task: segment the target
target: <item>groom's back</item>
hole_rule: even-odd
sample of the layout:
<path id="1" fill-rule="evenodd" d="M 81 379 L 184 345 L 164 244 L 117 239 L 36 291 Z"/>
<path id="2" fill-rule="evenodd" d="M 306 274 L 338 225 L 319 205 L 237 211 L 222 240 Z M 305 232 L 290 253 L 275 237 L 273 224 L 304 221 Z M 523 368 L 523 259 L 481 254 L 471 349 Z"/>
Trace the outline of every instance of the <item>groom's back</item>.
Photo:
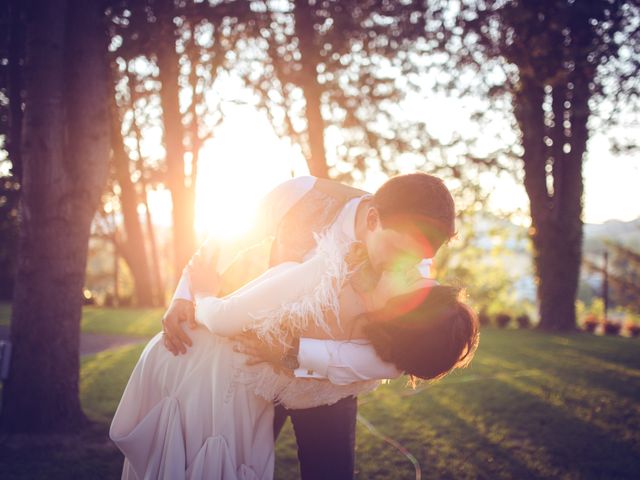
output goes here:
<path id="1" fill-rule="evenodd" d="M 313 234 L 321 232 L 331 225 L 345 204 L 350 200 L 368 194 L 364 191 L 329 179 L 316 179 L 313 187 L 298 200 L 284 215 L 277 227 L 275 238 L 271 252 L 270 262 L 271 266 L 287 261 L 301 261 L 307 252 L 312 249 L 315 244 Z"/>

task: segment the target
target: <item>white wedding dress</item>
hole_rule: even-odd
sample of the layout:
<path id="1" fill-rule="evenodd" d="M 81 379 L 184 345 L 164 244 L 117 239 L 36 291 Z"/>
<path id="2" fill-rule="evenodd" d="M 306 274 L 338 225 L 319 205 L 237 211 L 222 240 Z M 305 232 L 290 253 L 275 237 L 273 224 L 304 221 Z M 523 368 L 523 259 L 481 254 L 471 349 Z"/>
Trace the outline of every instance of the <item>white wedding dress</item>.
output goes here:
<path id="1" fill-rule="evenodd" d="M 315 255 L 303 263 L 288 263 L 277 266 L 224 299 L 209 297 L 197 302 L 196 313 L 198 321 L 207 325 L 188 332 L 194 343 L 184 355 L 174 356 L 164 346 L 160 332 L 147 344 L 129 380 L 111 425 L 110 436 L 126 457 L 121 478 L 130 480 L 155 479 L 205 479 L 238 480 L 272 479 L 274 470 L 273 403 L 279 402 L 290 408 L 304 408 L 333 403 L 344 397 L 371 390 L 378 385 L 374 380 L 338 386 L 311 379 L 296 379 L 276 374 L 265 364 L 247 368 L 244 355 L 233 350 L 235 335 L 250 329 L 267 341 L 276 342 L 289 330 L 302 331 L 310 322 L 327 329 L 323 314 L 329 311 L 338 316 L 338 293 L 348 273 L 344 257 L 349 244 L 330 235 L 319 240 Z"/>

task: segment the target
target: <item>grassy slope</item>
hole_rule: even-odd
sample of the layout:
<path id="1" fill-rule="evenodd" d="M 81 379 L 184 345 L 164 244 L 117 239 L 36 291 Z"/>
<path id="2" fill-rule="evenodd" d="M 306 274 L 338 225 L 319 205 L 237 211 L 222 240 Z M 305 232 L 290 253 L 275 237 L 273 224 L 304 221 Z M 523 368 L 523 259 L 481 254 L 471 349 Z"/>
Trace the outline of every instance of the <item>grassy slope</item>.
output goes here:
<path id="1" fill-rule="evenodd" d="M 400 440 L 419 460 L 426 478 L 635 478 L 640 467 L 640 344 L 629 339 L 596 337 L 587 335 L 554 336 L 531 332 L 487 330 L 483 333 L 480 350 L 472 368 L 454 374 L 441 382 L 413 392 L 403 389 L 399 382 L 375 392 L 360 409 L 361 413 L 386 434 Z M 412 478 L 410 464 L 360 432 L 358 467 L 363 478 Z M 405 471 L 401 477 L 391 472 Z"/>
<path id="2" fill-rule="evenodd" d="M 640 343 L 633 339 L 597 337 L 585 334 L 567 335 L 547 335 L 536 332 L 488 329 L 482 332 L 481 347 L 471 368 L 453 374 L 435 385 L 421 385 L 415 391 L 405 387 L 403 380 L 395 381 L 360 399 L 360 414 L 373 424 L 380 433 L 401 442 L 417 459 L 421 466 L 423 478 L 635 478 L 640 468 Z M 122 458 L 104 440 L 104 432 L 143 345 L 135 345 L 115 349 L 82 359 L 81 396 L 86 413 L 99 424 L 86 435 L 78 452 L 59 448 L 59 443 L 34 457 L 32 449 L 20 449 L 12 439 L 6 455 L 0 456 L 0 478 L 38 478 L 37 472 L 48 471 L 47 478 L 82 478 L 89 471 L 92 478 L 117 478 Z M 357 478 L 414 478 L 414 468 L 406 457 L 371 433 L 359 422 L 357 449 Z M 276 479 L 298 478 L 292 429 L 288 425 L 278 442 Z M 133 331 L 146 331 L 142 321 Z M 18 475 L 17 471 L 29 472 L 30 476 Z M 93 325 L 85 316 L 84 325 Z M 117 318 L 125 318 L 119 310 Z"/>
<path id="3" fill-rule="evenodd" d="M 83 332 L 90 333 L 108 334 L 134 336 L 145 337 L 150 337 L 161 330 L 161 320 L 164 309 L 149 309 L 126 308 L 112 309 L 88 306 L 83 308 L 83 314 L 81 327 Z M 9 325 L 10 315 L 10 304 L 0 304 L 0 325 Z"/>

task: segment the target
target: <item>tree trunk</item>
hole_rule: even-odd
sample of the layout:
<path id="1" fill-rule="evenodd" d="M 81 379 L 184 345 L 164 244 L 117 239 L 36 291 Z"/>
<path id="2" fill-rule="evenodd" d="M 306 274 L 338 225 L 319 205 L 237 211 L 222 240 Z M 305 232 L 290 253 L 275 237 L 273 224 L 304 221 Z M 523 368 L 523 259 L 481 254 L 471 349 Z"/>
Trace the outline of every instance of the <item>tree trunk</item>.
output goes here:
<path id="1" fill-rule="evenodd" d="M 155 232 L 153 225 L 152 217 L 147 198 L 147 186 L 145 181 L 141 179 L 145 200 L 144 200 L 146 224 L 147 234 L 149 241 L 152 268 L 154 283 L 154 305 L 165 307 L 165 296 L 164 285 L 160 271 L 160 264 L 157 247 Z"/>
<path id="2" fill-rule="evenodd" d="M 112 154 L 115 176 L 121 191 L 119 196 L 121 203 L 126 239 L 123 246 L 127 251 L 125 258 L 129 267 L 134 280 L 135 302 L 136 306 L 148 307 L 153 306 L 154 302 L 151 281 L 151 277 L 142 227 L 138 211 L 138 195 L 130 176 L 129 163 L 130 159 L 126 153 L 120 128 L 120 121 L 116 106 L 113 99 L 111 112 L 112 118 Z"/>
<path id="3" fill-rule="evenodd" d="M 106 37 L 99 3 L 76 0 L 36 0 L 30 4 L 27 32 L 27 66 L 23 139 L 23 191 L 20 209 L 21 214 L 20 249 L 11 324 L 12 360 L 8 380 L 4 383 L 1 423 L 5 430 L 27 432 L 58 432 L 75 430 L 86 422 L 79 401 L 79 339 L 83 288 L 91 221 L 108 173 L 109 131 Z"/>
<path id="4" fill-rule="evenodd" d="M 137 98 L 135 78 L 129 71 L 128 76 L 128 81 L 131 100 L 132 117 L 132 129 L 135 136 L 137 153 L 140 172 L 140 188 L 145 209 L 145 220 L 150 252 L 152 279 L 152 288 L 154 296 L 154 305 L 165 307 L 165 294 L 164 285 L 160 271 L 160 262 L 157 250 L 157 242 L 150 209 L 148 201 L 148 187 L 145 175 L 144 159 L 141 147 L 141 141 L 142 135 L 138 124 L 138 120 L 135 106 Z"/>
<path id="5" fill-rule="evenodd" d="M 111 306 L 116 307 L 120 305 L 119 278 L 119 267 L 120 251 L 117 240 L 116 233 L 115 231 L 112 243 L 113 253 L 113 301 Z"/>
<path id="6" fill-rule="evenodd" d="M 195 187 L 195 178 L 187 185 L 184 160 L 185 150 L 183 143 L 184 135 L 184 127 L 182 123 L 182 117 L 179 107 L 179 58 L 176 51 L 172 1 L 165 2 L 160 10 L 161 37 L 158 53 L 159 76 L 161 83 L 160 95 L 163 114 L 164 143 L 166 152 L 166 160 L 168 175 L 168 185 L 172 199 L 172 210 L 174 249 L 174 276 L 177 283 L 185 266 L 195 250 L 194 213 Z"/>
<path id="7" fill-rule="evenodd" d="M 309 151 L 307 161 L 311 175 L 323 178 L 328 178 L 328 170 L 324 140 L 325 125 L 321 110 L 321 104 L 322 88 L 318 81 L 317 72 L 318 55 L 317 51 L 318 47 L 315 43 L 315 33 L 312 7 L 307 0 L 295 0 L 294 12 L 296 36 L 299 40 L 299 48 L 301 55 L 299 62 L 302 68 L 299 85 L 302 89 L 306 104 L 305 111 Z"/>
<path id="8" fill-rule="evenodd" d="M 582 198 L 583 184 L 581 171 L 582 159 L 586 146 L 586 118 L 578 100 L 574 98 L 571 109 L 572 115 L 571 132 L 568 137 L 560 133 L 565 109 L 557 105 L 565 102 L 564 93 L 566 89 L 561 85 L 554 96 L 554 110 L 556 127 L 552 131 L 554 145 L 549 151 L 544 143 L 545 129 L 543 108 L 544 98 L 544 87 L 532 79 L 523 76 L 520 89 L 515 94 L 515 115 L 522 133 L 523 157 L 525 176 L 524 181 L 530 204 L 532 222 L 531 235 L 538 289 L 540 329 L 567 331 L 575 328 L 575 300 L 577 292 L 582 251 Z M 549 154 L 552 159 L 553 191 L 549 192 L 547 180 L 547 159 Z M 566 142 L 572 147 L 568 154 L 562 150 Z M 579 94 L 577 85 L 573 95 Z"/>
<path id="9" fill-rule="evenodd" d="M 575 328 L 575 301 L 577 292 L 581 254 L 581 225 L 578 221 L 564 226 L 557 222 L 539 224 L 533 239 L 535 252 L 534 256 L 539 283 L 538 291 L 540 322 L 539 327 L 546 330 L 568 331 Z"/>

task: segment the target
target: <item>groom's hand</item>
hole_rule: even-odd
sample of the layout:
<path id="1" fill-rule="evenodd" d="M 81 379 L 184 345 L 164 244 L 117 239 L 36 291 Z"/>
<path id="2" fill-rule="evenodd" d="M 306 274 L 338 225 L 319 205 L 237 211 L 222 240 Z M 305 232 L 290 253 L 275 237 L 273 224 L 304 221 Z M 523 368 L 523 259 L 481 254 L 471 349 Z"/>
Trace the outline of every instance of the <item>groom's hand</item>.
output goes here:
<path id="1" fill-rule="evenodd" d="M 195 310 L 193 302 L 183 299 L 174 299 L 162 319 L 164 346 L 175 355 L 186 353 L 187 347 L 192 346 L 192 341 L 182 327 L 182 323 L 186 323 L 191 329 L 196 328 L 197 324 L 195 321 Z"/>
<path id="2" fill-rule="evenodd" d="M 234 337 L 238 342 L 233 350 L 243 353 L 247 356 L 246 365 L 250 366 L 262 363 L 268 363 L 276 373 L 282 373 L 293 377 L 293 370 L 292 366 L 288 364 L 287 359 L 290 349 L 284 345 L 280 344 L 271 345 L 261 340 L 253 333 L 246 333 L 241 335 Z"/>

